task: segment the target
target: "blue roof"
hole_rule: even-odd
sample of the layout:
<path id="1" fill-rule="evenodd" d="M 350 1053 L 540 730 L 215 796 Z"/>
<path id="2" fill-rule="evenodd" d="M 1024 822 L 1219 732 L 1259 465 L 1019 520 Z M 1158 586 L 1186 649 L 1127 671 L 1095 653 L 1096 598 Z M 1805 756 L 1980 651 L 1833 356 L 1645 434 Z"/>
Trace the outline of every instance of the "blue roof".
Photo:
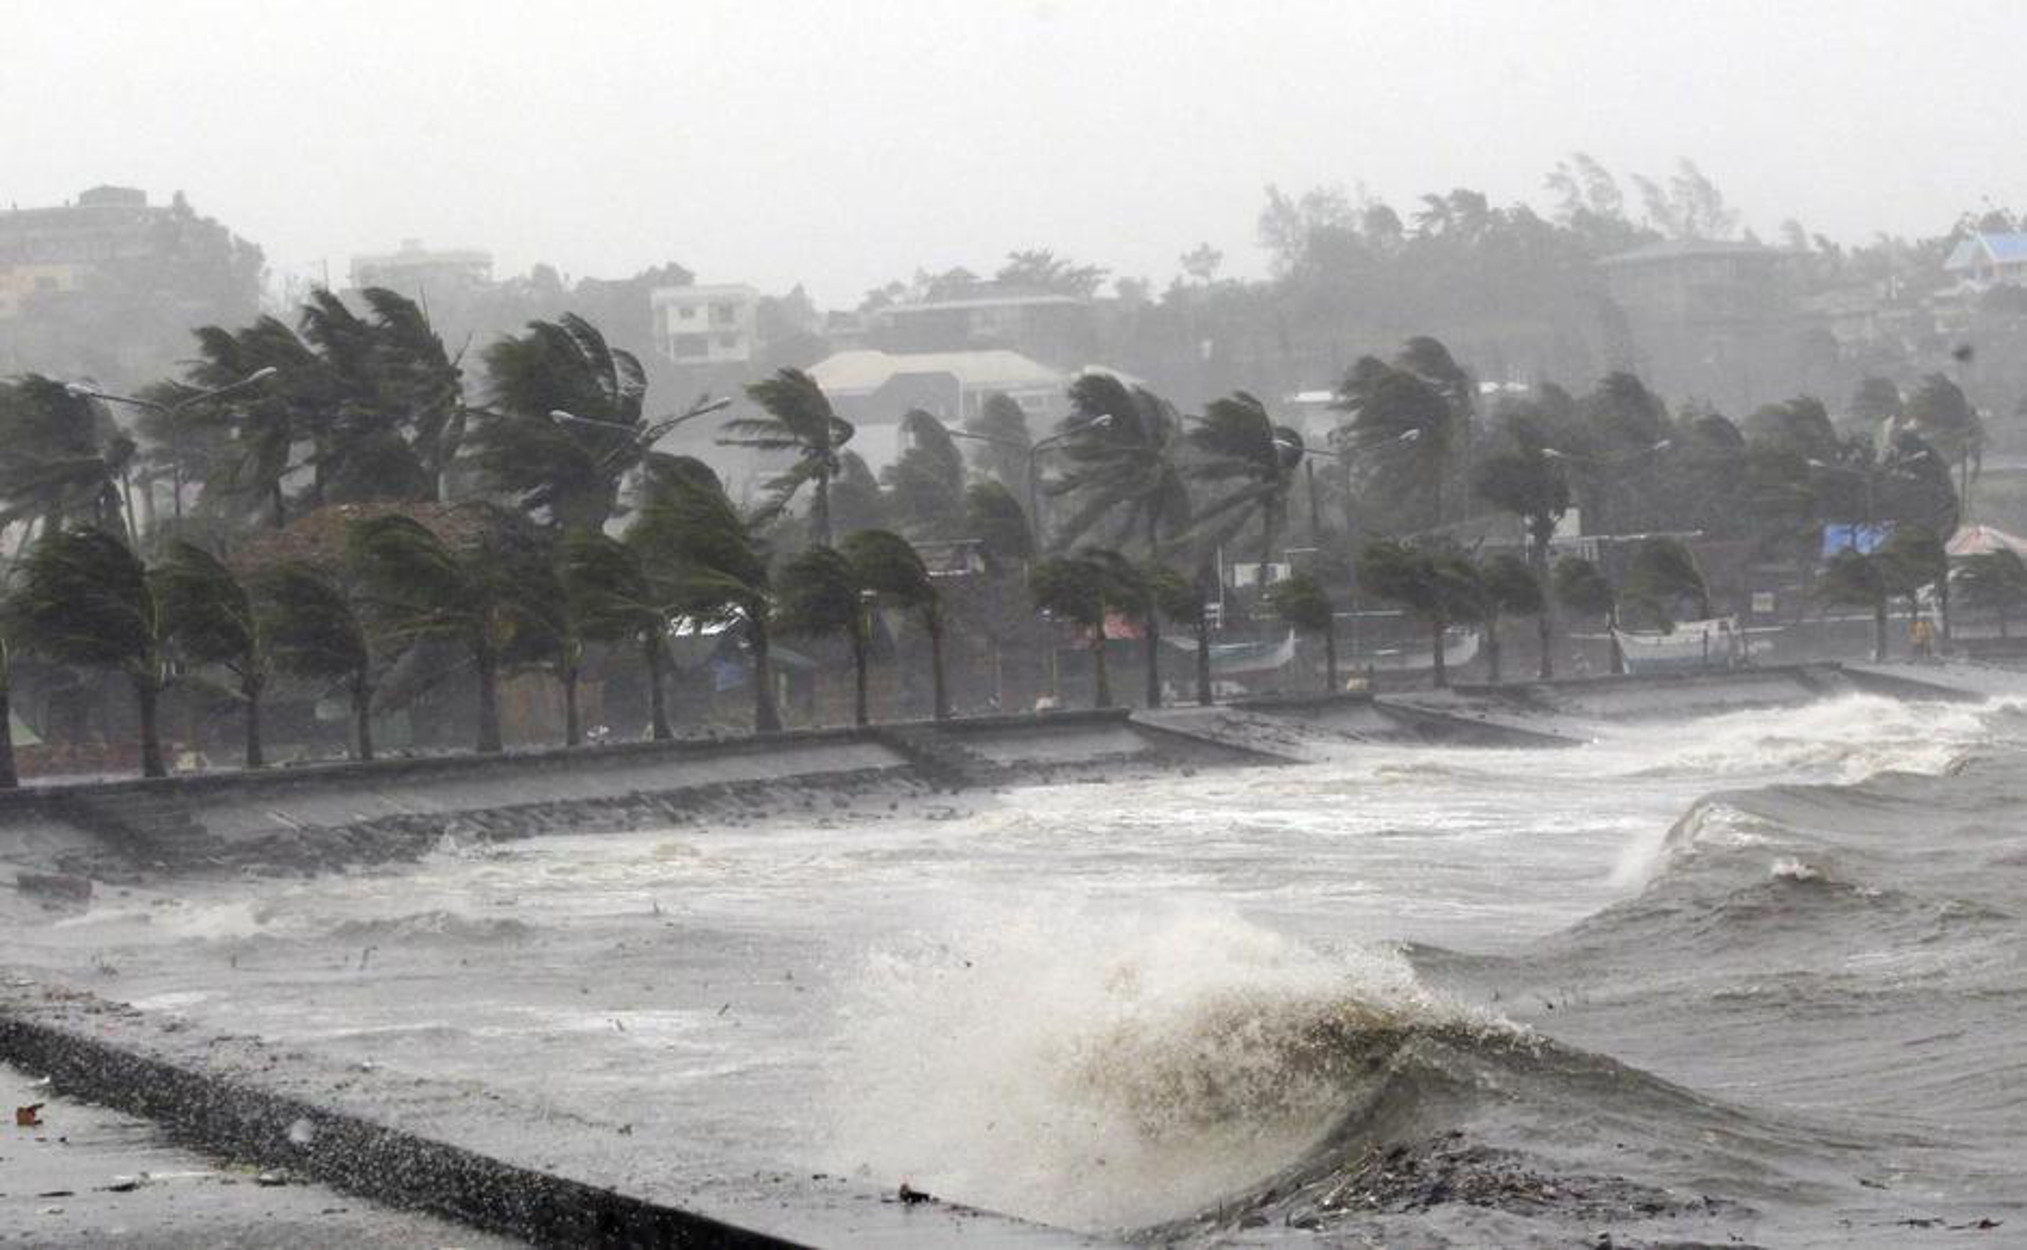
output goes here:
<path id="1" fill-rule="evenodd" d="M 1989 254 L 1994 263 L 2010 263 L 2027 262 L 2027 232 L 2009 233 L 1977 233 L 1961 241 L 1953 251 L 1945 267 L 1952 270 L 1972 267 L 1982 261 L 1982 254 Z"/>

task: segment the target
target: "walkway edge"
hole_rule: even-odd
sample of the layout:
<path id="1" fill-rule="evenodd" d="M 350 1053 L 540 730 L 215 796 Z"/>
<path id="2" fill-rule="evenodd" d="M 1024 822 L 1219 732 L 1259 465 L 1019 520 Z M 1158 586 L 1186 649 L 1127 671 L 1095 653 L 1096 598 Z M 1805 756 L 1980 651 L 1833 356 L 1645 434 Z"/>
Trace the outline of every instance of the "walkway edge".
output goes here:
<path id="1" fill-rule="evenodd" d="M 602 1247 L 773 1248 L 798 1244 L 683 1210 L 503 1162 L 485 1155 L 254 1087 L 248 1083 L 156 1058 L 0 1007 L 0 1061 L 49 1078 L 56 1092 L 155 1122 L 180 1142 L 216 1154 L 308 1176 L 392 1207 L 426 1210 L 479 1229 L 522 1238 L 539 1245 Z"/>

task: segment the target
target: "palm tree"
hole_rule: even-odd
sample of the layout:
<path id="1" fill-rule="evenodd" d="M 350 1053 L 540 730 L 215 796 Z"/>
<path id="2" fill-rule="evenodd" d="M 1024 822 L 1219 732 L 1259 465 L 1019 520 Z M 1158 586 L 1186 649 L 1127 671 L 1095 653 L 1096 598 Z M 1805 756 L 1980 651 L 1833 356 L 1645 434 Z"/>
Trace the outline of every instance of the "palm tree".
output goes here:
<path id="1" fill-rule="evenodd" d="M 1072 414 L 1063 421 L 1059 437 L 1068 469 L 1048 487 L 1048 494 L 1072 498 L 1076 506 L 1058 529 L 1057 540 L 1064 545 L 1084 536 L 1109 519 L 1112 534 L 1122 540 L 1140 533 L 1150 558 L 1159 558 L 1162 535 L 1187 522 L 1190 500 L 1178 455 L 1182 425 L 1171 404 L 1143 387 L 1130 388 L 1109 373 L 1085 373 L 1070 386 Z"/>
<path id="2" fill-rule="evenodd" d="M 562 576 L 585 637 L 606 642 L 633 641 L 641 648 L 647 674 L 652 740 L 661 741 L 672 737 L 666 698 L 667 648 L 673 625 L 684 604 L 670 578 L 661 576 L 648 548 L 653 526 L 637 522 L 624 540 L 589 531 L 574 531 L 565 536 L 562 553 Z"/>
<path id="3" fill-rule="evenodd" d="M 1347 453 L 1366 464 L 1369 481 L 1390 515 L 1400 517 L 1409 529 L 1439 524 L 1445 519 L 1444 490 L 1456 428 L 1455 412 L 1440 390 L 1416 374 L 1367 356 L 1356 362 L 1340 386 L 1334 408 L 1349 415 Z"/>
<path id="4" fill-rule="evenodd" d="M 773 377 L 749 385 L 746 392 L 768 415 L 726 421 L 719 444 L 795 453 L 795 465 L 769 482 L 775 512 L 783 510 L 805 482 L 812 485 L 811 530 L 816 544 L 827 546 L 833 542 L 830 496 L 831 482 L 840 470 L 839 453 L 855 432 L 853 426 L 836 415 L 818 383 L 801 369 L 783 368 Z"/>
<path id="5" fill-rule="evenodd" d="M 1088 548 L 1078 554 L 1045 558 L 1034 563 L 1028 576 L 1035 607 L 1087 631 L 1093 666 L 1094 708 L 1111 708 L 1112 700 L 1105 650 L 1107 616 L 1132 598 L 1131 588 L 1116 584 L 1115 572 L 1125 561 L 1114 552 Z"/>
<path id="6" fill-rule="evenodd" d="M 1211 669 L 1210 616 L 1208 605 L 1215 574 L 1208 566 L 1201 566 L 1194 580 L 1167 566 L 1154 566 L 1145 569 L 1144 574 L 1158 613 L 1173 622 L 1190 628 L 1195 638 L 1197 702 L 1208 707 L 1213 701 Z"/>
<path id="7" fill-rule="evenodd" d="M 1615 676 L 1625 672 L 1623 654 L 1617 638 L 1619 596 L 1617 590 L 1594 563 L 1577 557 L 1562 557 L 1554 566 L 1552 584 L 1554 597 L 1561 606 L 1577 614 L 1605 618 L 1610 644 L 1610 670 Z"/>
<path id="8" fill-rule="evenodd" d="M 1277 540 L 1286 524 L 1288 506 L 1305 453 L 1299 432 L 1273 423 L 1261 401 L 1242 390 L 1208 405 L 1202 418 L 1188 432 L 1187 439 L 1205 458 L 1188 469 L 1190 479 L 1224 487 L 1224 492 L 1197 511 L 1196 519 L 1208 545 L 1229 541 L 1250 522 L 1257 518 L 1261 533 L 1261 565 L 1272 564 Z"/>
<path id="9" fill-rule="evenodd" d="M 609 344 L 595 326 L 572 313 L 553 321 L 532 321 L 523 335 L 501 338 L 484 352 L 493 409 L 483 412 L 473 435 L 477 464 L 496 488 L 515 496 L 525 509 L 544 512 L 557 529 L 599 529 L 617 512 L 621 482 L 645 455 L 643 406 L 648 382 L 638 358 Z"/>
<path id="10" fill-rule="evenodd" d="M 770 651 L 773 598 L 766 547 L 756 535 L 753 522 L 741 515 L 713 474 L 706 470 L 667 477 L 638 520 L 639 540 L 664 566 L 684 615 L 700 621 L 725 621 L 739 624 L 752 657 L 755 707 L 754 728 L 757 733 L 779 732 L 781 724 L 773 690 Z"/>
<path id="11" fill-rule="evenodd" d="M 1297 631 L 1322 636 L 1325 656 L 1325 693 L 1335 693 L 1339 689 L 1333 606 L 1319 582 L 1308 572 L 1297 572 L 1269 587 L 1268 603 L 1278 617 Z"/>
<path id="12" fill-rule="evenodd" d="M 1900 524 L 1876 553 L 1891 592 L 1907 596 L 1911 617 L 1919 615 L 1919 594 L 1925 587 L 1934 587 L 1942 637 L 1946 643 L 1950 636 L 1949 564 L 1945 545 L 1935 532 L 1917 524 Z"/>
<path id="13" fill-rule="evenodd" d="M 1878 557 L 1846 549 L 1834 557 L 1817 580 L 1813 591 L 1815 599 L 1828 606 L 1862 607 L 1872 611 L 1874 628 L 1873 662 L 1884 662 L 1887 657 L 1887 612 L 1892 586 Z"/>
<path id="14" fill-rule="evenodd" d="M 913 538 L 948 538 L 954 535 L 962 521 L 965 475 L 964 459 L 949 431 L 936 417 L 917 408 L 904 415 L 900 429 L 907 450 L 880 475 L 887 489 L 896 525 Z"/>
<path id="15" fill-rule="evenodd" d="M 29 551 L 23 567 L 21 586 L 10 602 L 16 632 L 23 645 L 55 662 L 124 672 L 133 686 L 139 710 L 142 775 L 152 778 L 166 776 L 157 722 L 158 701 L 168 676 L 164 619 L 156 589 L 143 562 L 124 541 L 100 530 L 74 529 L 46 532 Z"/>
<path id="16" fill-rule="evenodd" d="M 264 767 L 261 701 L 275 665 L 267 611 L 246 584 L 216 556 L 191 542 L 173 542 L 153 573 L 167 638 L 186 656 L 197 663 L 218 665 L 231 674 L 244 709 L 246 769 Z"/>
<path id="17" fill-rule="evenodd" d="M 920 554 L 906 540 L 890 531 L 863 530 L 848 534 L 839 548 L 850 564 L 857 585 L 900 608 L 917 612 L 930 648 L 933 719 L 940 721 L 950 717 L 945 665 L 945 615 L 940 594 Z"/>
<path id="18" fill-rule="evenodd" d="M 502 750 L 497 681 L 517 632 L 530 623 L 529 592 L 539 560 L 530 542 L 511 534 L 502 519 L 489 517 L 475 542 L 455 547 L 409 516 L 388 514 L 352 523 L 347 539 L 348 552 L 359 571 L 369 611 L 377 618 L 380 633 L 399 649 L 432 642 L 452 643 L 467 652 L 478 682 L 477 751 L 494 754 Z"/>
<path id="19" fill-rule="evenodd" d="M 274 664 L 279 670 L 313 681 L 344 684 L 352 709 L 352 755 L 365 762 L 375 758 L 371 732 L 371 704 L 374 686 L 375 649 L 369 624 L 357 601 L 336 578 L 318 566 L 302 561 L 282 561 L 268 567 L 257 578 L 257 596 L 266 606 L 266 630 Z"/>
<path id="20" fill-rule="evenodd" d="M 135 451 L 135 443 L 119 431 L 102 404 L 56 380 L 30 373 L 10 382 L 0 382 L 0 525 L 18 522 L 40 523 L 45 533 L 52 533 L 73 519 L 85 517 L 100 528 L 132 535 L 132 520 L 124 515 L 122 485 Z"/>
<path id="21" fill-rule="evenodd" d="M 1004 697 L 1003 653 L 1010 623 L 1003 604 L 1010 579 L 1033 559 L 1035 543 L 1029 520 L 1016 498 L 1003 483 L 991 479 L 974 482 L 966 491 L 964 533 L 979 543 L 991 599 L 984 629 L 991 652 L 994 705 L 1002 705 Z"/>
<path id="22" fill-rule="evenodd" d="M 1360 585 L 1378 597 L 1398 603 L 1423 620 L 1430 630 L 1434 684 L 1440 689 L 1448 684 L 1444 642 L 1447 629 L 1454 623 L 1475 618 L 1478 594 L 1476 570 L 1461 555 L 1446 549 L 1428 549 L 1392 540 L 1382 540 L 1370 543 L 1358 554 L 1357 574 Z"/>
<path id="23" fill-rule="evenodd" d="M 1694 619 L 1705 620 L 1711 616 L 1709 591 L 1692 553 L 1682 542 L 1670 538 L 1649 537 L 1638 544 L 1627 567 L 1621 599 L 1624 603 L 1637 605 L 1665 628 L 1671 628 L 1683 606 L 1696 614 Z"/>
<path id="24" fill-rule="evenodd" d="M 1973 607 L 1989 609 L 1995 613 L 2000 639 L 2008 638 L 2009 614 L 2027 606 L 2027 562 L 2009 547 L 1967 556 L 1951 578 L 1964 602 Z"/>
<path id="25" fill-rule="evenodd" d="M 1027 498 L 1031 463 L 1032 437 L 1026 414 L 1017 402 L 1001 392 L 991 392 L 985 396 L 976 414 L 966 420 L 964 429 L 975 437 L 974 459 L 980 474 L 995 480 L 1018 498 Z"/>
<path id="26" fill-rule="evenodd" d="M 1553 621 L 1548 609 L 1549 555 L 1555 532 L 1571 503 L 1570 490 L 1560 462 L 1543 454 L 1544 443 L 1536 425 L 1517 420 L 1511 424 L 1515 447 L 1480 462 L 1473 483 L 1480 498 L 1519 518 L 1527 534 L 1527 564 L 1537 585 L 1536 596 L 1544 606 L 1536 614 L 1539 646 L 1539 679 L 1553 679 Z"/>
<path id="27" fill-rule="evenodd" d="M 519 572 L 523 612 L 510 640 L 506 656 L 508 664 L 551 672 L 562 688 L 564 718 L 564 744 L 568 749 L 582 744 L 580 689 L 589 638 L 578 602 L 565 583 L 561 543 L 546 539 L 539 554 L 525 561 Z"/>
<path id="28" fill-rule="evenodd" d="M 186 369 L 185 383 L 199 390 L 225 390 L 266 368 L 276 371 L 272 383 L 256 391 L 234 390 L 232 395 L 194 405 L 193 416 L 226 432 L 221 458 L 208 467 L 206 492 L 247 499 L 255 509 L 265 502 L 274 529 L 286 525 L 289 505 L 286 480 L 302 467 L 313 470 L 308 493 L 310 506 L 321 504 L 325 470 L 336 460 L 326 455 L 338 405 L 330 372 L 312 349 L 289 326 L 272 316 L 263 316 L 237 332 L 213 325 L 197 329 L 198 359 Z M 313 448 L 308 464 L 298 463 L 294 454 L 299 443 Z"/>
<path id="29" fill-rule="evenodd" d="M 1478 614 L 1485 632 L 1489 682 L 1497 686 L 1502 679 L 1502 648 L 1499 635 L 1500 620 L 1507 615 L 1545 615 L 1547 599 L 1536 571 L 1520 558 L 1509 553 L 1501 553 L 1488 558 L 1479 566 L 1480 606 Z"/>
<path id="30" fill-rule="evenodd" d="M 775 611 L 776 626 L 788 633 L 814 637 L 845 635 L 850 647 L 854 673 L 854 724 L 863 727 L 869 723 L 868 668 L 870 635 L 867 607 L 852 563 L 836 549 L 816 544 L 791 557 L 782 567 L 777 581 L 780 599 Z"/>

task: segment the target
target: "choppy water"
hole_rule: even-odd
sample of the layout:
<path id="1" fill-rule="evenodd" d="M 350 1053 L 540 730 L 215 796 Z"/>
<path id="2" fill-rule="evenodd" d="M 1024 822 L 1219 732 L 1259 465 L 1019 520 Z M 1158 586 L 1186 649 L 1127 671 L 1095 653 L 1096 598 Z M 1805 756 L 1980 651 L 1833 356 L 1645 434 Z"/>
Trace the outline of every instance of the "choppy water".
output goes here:
<path id="1" fill-rule="evenodd" d="M 418 866 L 287 883 L 249 882 L 102 898 L 87 915 L 20 936 L 9 962 L 91 975 L 102 993 L 403 1071 L 458 1078 L 573 1127 L 543 1146 L 549 1160 L 630 1183 L 708 1191 L 774 1165 L 861 1174 L 1077 1227 L 1266 1241 L 1312 1237 L 1290 1221 L 1381 1244 L 1568 1244 L 1610 1229 L 1620 1245 L 1689 1240 L 1892 1245 L 2027 1241 L 2027 770 L 2027 718 L 2010 704 L 1919 706 L 1859 698 L 1668 725 L 1598 725 L 1593 746 L 1542 752 L 1315 745 L 1323 760 L 1298 767 L 1015 791 L 953 808 L 829 814 L 730 830 L 552 839 L 444 850 Z M 1435 1143 L 1472 1164 L 1429 1198 L 1357 1200 L 1384 1142 Z M 506 1112 L 456 1121 L 460 1134 L 548 1132 Z M 1493 1200 L 1484 1177 L 1524 1177 Z"/>

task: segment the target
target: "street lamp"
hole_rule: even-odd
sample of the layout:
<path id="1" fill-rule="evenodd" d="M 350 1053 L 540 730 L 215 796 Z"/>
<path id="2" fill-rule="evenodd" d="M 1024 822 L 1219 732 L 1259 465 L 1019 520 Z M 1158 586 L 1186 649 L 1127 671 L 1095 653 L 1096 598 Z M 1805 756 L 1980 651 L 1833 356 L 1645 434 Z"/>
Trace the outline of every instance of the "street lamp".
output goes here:
<path id="1" fill-rule="evenodd" d="M 1109 428 L 1113 423 L 1113 415 L 1101 413 L 1084 423 L 1033 443 L 1028 449 L 1027 483 L 1028 487 L 1030 519 L 1035 531 L 1037 550 L 1045 549 L 1044 530 L 1039 508 L 1038 458 L 1041 452 L 1078 435 L 1091 428 Z"/>
<path id="2" fill-rule="evenodd" d="M 102 391 L 76 383 L 65 384 L 65 391 L 74 396 L 145 409 L 169 418 L 186 409 L 253 386 L 276 375 L 280 370 L 270 365 L 227 384 L 191 394 L 171 404 L 149 399 Z M 177 516 L 180 521 L 182 508 L 180 460 L 172 461 L 172 488 Z M 126 499 L 127 525 L 130 541 L 139 542 L 130 497 Z M 123 470 L 121 486 L 123 497 L 131 494 Z M 152 478 L 149 483 L 149 512 L 153 514 Z"/>
<path id="3" fill-rule="evenodd" d="M 695 418 L 722 411 L 730 407 L 733 401 L 729 396 L 713 399 L 704 395 L 691 408 L 629 432 L 630 439 L 642 448 L 650 447 L 676 426 Z M 612 423 L 585 418 L 561 409 L 551 409 L 547 415 L 552 420 L 596 427 L 612 433 L 626 428 Z"/>
<path id="4" fill-rule="evenodd" d="M 1545 446 L 1540 449 L 1540 454 L 1547 458 L 1595 467 L 1610 467 L 1630 462 L 1671 449 L 1674 440 L 1665 438 L 1646 447 L 1615 457 L 1604 458 L 1584 456 Z"/>

